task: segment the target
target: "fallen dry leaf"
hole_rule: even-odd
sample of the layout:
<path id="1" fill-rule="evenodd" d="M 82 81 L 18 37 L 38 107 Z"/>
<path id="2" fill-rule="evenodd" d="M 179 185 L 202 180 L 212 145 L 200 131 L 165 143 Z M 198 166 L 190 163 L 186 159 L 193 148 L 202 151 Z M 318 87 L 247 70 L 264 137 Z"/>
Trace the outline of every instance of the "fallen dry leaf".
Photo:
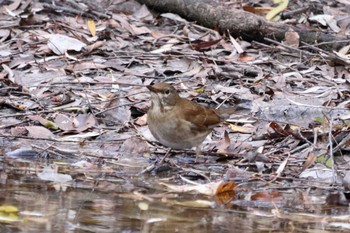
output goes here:
<path id="1" fill-rule="evenodd" d="M 51 131 L 44 127 L 40 126 L 26 126 L 25 128 L 28 130 L 29 134 L 30 137 L 37 138 L 45 138 L 50 139 L 55 138 L 54 134 Z"/>
<path id="2" fill-rule="evenodd" d="M 47 45 L 54 53 L 58 55 L 62 55 L 66 53 L 67 51 L 72 50 L 77 51 L 81 51 L 82 48 L 86 46 L 86 44 L 77 39 L 64 35 L 58 34 L 52 34 L 49 38 Z"/>

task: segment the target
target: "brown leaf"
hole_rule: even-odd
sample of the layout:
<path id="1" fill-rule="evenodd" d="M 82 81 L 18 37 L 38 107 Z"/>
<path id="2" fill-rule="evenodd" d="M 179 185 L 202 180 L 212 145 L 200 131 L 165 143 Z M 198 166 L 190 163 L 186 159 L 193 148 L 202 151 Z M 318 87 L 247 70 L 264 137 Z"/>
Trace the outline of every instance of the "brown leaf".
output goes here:
<path id="1" fill-rule="evenodd" d="M 112 109 L 105 112 L 105 116 L 104 120 L 107 121 L 111 121 L 116 124 L 122 124 L 122 125 L 130 121 L 131 115 L 130 107 L 128 106 L 124 106 L 122 105 L 126 102 L 125 101 L 124 99 L 113 99 L 113 100 L 109 102 L 106 106 L 106 108 L 112 108 Z"/>
<path id="2" fill-rule="evenodd" d="M 67 115 L 61 114 L 57 114 L 57 115 L 54 121 L 57 126 L 58 124 L 58 126 L 61 130 L 68 131 L 74 130 L 74 128 L 72 120 Z"/>
<path id="3" fill-rule="evenodd" d="M 28 130 L 30 136 L 34 138 L 44 138 L 51 139 L 55 137 L 53 133 L 49 130 L 41 126 L 28 126 L 24 127 Z"/>
<path id="4" fill-rule="evenodd" d="M 272 191 L 267 191 L 259 192 L 251 196 L 251 200 L 259 200 L 267 202 L 271 202 L 275 199 L 282 196 L 280 192 L 276 190 L 270 190 Z"/>
<path id="5" fill-rule="evenodd" d="M 190 46 L 195 50 L 200 51 L 208 49 L 213 46 L 220 42 L 221 40 L 221 38 L 217 40 L 208 41 L 196 40 L 191 42 Z"/>
<path id="6" fill-rule="evenodd" d="M 27 131 L 26 131 L 25 127 L 18 126 L 16 127 L 12 127 L 11 130 L 11 135 L 15 136 L 26 135 Z"/>
<path id="7" fill-rule="evenodd" d="M 90 53 L 95 50 L 100 48 L 106 45 L 106 41 L 96 41 L 95 43 L 85 46 L 84 51 L 86 51 L 86 53 Z"/>
<path id="8" fill-rule="evenodd" d="M 73 120 L 75 128 L 76 131 L 81 132 L 82 132 L 94 126 L 95 126 L 96 122 L 94 116 L 91 114 L 80 114 Z"/>
<path id="9" fill-rule="evenodd" d="M 285 33 L 285 37 L 284 44 L 285 44 L 294 48 L 298 48 L 299 46 L 300 38 L 299 34 L 292 29 L 291 28 Z"/>
<path id="10" fill-rule="evenodd" d="M 7 9 L 12 11 L 17 9 L 20 5 L 22 1 L 21 0 L 17 0 L 15 1 L 11 4 L 5 7 L 7 8 Z"/>
<path id="11" fill-rule="evenodd" d="M 224 204 L 225 204 L 234 199 L 236 194 L 234 190 L 235 189 L 237 185 L 232 181 L 225 183 L 221 183 L 218 187 L 215 194 L 218 202 Z"/>
<path id="12" fill-rule="evenodd" d="M 326 204 L 330 205 L 347 206 L 349 205 L 348 201 L 345 196 L 343 192 L 339 191 L 334 192 L 336 193 L 330 193 L 326 198 Z"/>
<path id="13" fill-rule="evenodd" d="M 239 59 L 241 62 L 246 62 L 253 61 L 255 58 L 252 56 L 248 55 L 244 53 L 242 54 L 240 54 Z"/>
<path id="14" fill-rule="evenodd" d="M 231 181 L 230 182 L 222 183 L 221 182 L 216 191 L 216 195 L 221 194 L 219 193 L 229 192 L 233 191 L 237 185 L 236 186 L 235 182 Z"/>
<path id="15" fill-rule="evenodd" d="M 249 5 L 245 5 L 244 7 L 243 5 L 243 10 L 249 12 L 256 14 L 257 15 L 264 16 L 272 9 L 269 7 L 254 7 Z"/>
<path id="16" fill-rule="evenodd" d="M 289 134 L 288 132 L 284 130 L 282 126 L 276 122 L 272 121 L 269 125 L 269 127 L 273 129 L 274 131 L 280 135 L 284 136 L 288 136 Z"/>
<path id="17" fill-rule="evenodd" d="M 57 130 L 58 128 L 58 126 L 54 124 L 54 122 L 47 120 L 42 117 L 38 115 L 30 115 L 32 116 L 28 116 L 28 118 L 34 121 L 37 121 L 41 124 L 47 128 L 54 129 L 52 130 Z"/>
<path id="18" fill-rule="evenodd" d="M 227 148 L 230 146 L 231 142 L 231 141 L 226 130 L 225 130 L 223 139 L 220 140 L 217 152 L 220 153 L 227 153 Z"/>
<path id="19" fill-rule="evenodd" d="M 152 14 L 148 9 L 146 5 L 142 5 L 137 11 L 133 13 L 133 16 L 138 19 L 142 19 L 144 21 L 152 21 L 154 18 Z"/>
<path id="20" fill-rule="evenodd" d="M 60 55 L 65 54 L 68 50 L 81 51 L 82 48 L 86 46 L 86 44 L 74 38 L 59 34 L 55 34 L 51 35 L 48 41 L 48 46 L 55 54 Z"/>
<path id="21" fill-rule="evenodd" d="M 317 158 L 317 156 L 312 152 L 311 151 L 308 155 L 307 160 L 304 162 L 303 167 L 301 171 L 301 172 L 310 167 L 314 164 Z"/>
<path id="22" fill-rule="evenodd" d="M 135 136 L 124 141 L 119 150 L 119 153 L 123 154 L 125 156 L 142 156 L 144 153 L 149 152 L 149 147 L 147 143 L 139 138 Z"/>
<path id="23" fill-rule="evenodd" d="M 249 179 L 252 175 L 252 173 L 248 171 L 244 170 L 234 166 L 235 167 L 232 167 L 228 168 L 226 172 L 224 177 L 228 180 L 237 179 L 241 179 L 241 180 L 245 179 Z"/>

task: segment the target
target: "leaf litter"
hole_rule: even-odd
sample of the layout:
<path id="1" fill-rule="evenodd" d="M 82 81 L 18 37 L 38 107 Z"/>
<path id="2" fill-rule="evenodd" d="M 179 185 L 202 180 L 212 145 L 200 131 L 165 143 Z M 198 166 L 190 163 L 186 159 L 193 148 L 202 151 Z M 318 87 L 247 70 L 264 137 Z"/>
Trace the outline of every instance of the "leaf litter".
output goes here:
<path id="1" fill-rule="evenodd" d="M 146 201 L 138 204 L 141 211 L 149 211 L 154 207 L 149 205 L 156 202 L 195 208 L 215 208 L 249 210 L 252 215 L 276 216 L 287 221 L 328 222 L 327 230 L 337 226 L 349 228 L 341 217 L 348 215 L 345 209 L 338 209 L 340 215 L 326 215 L 330 205 L 342 206 L 349 201 L 349 93 L 348 48 L 330 52 L 303 45 L 295 32 L 288 31 L 284 43 L 264 44 L 246 41 L 203 27 L 172 13 L 154 14 L 144 5 L 133 2 L 128 10 L 117 10 L 123 3 L 109 4 L 108 15 L 89 3 L 76 5 L 83 9 L 89 9 L 87 15 L 78 15 L 68 3 L 61 2 L 56 6 L 44 1 L 16 2 L 1 6 L 0 59 L 2 67 L 0 75 L 0 122 L 1 150 L 0 163 L 3 189 L 5 182 L 26 177 L 40 181 L 57 190 L 81 189 L 104 193 L 108 191 L 121 198 Z M 164 164 L 157 164 L 167 149 L 158 144 L 148 130 L 145 115 L 150 105 L 148 89 L 144 87 L 154 82 L 168 82 L 176 86 L 181 96 L 211 107 L 236 105 L 241 108 L 224 124 L 217 127 L 203 145 L 204 156 L 196 163 L 193 151 L 174 151 Z M 319 25 L 325 30 L 347 34 L 347 21 L 336 17 L 343 8 L 323 8 L 324 13 L 309 17 L 310 24 Z M 152 164 L 159 166 L 148 174 L 140 173 Z M 291 211 L 294 215 L 287 215 L 285 210 Z M 135 195 L 135 190 L 143 190 Z"/>

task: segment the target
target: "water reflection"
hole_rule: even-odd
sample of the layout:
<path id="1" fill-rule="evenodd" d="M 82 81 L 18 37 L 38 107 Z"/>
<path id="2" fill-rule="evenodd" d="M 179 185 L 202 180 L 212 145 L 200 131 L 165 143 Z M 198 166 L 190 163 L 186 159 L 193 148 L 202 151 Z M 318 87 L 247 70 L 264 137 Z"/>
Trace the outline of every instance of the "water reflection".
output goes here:
<path id="1" fill-rule="evenodd" d="M 7 163 L 6 169 L 0 170 L 0 206 L 10 205 L 18 208 L 17 219 L 13 218 L 12 221 L 5 221 L 0 219 L 0 232 L 107 232 L 123 232 L 127 233 L 138 232 L 148 233 L 155 232 L 192 232 L 196 233 L 211 232 L 308 232 L 312 229 L 316 232 L 334 232 L 338 229 L 350 229 L 347 219 L 328 219 L 336 213 L 340 216 L 349 212 L 347 207 L 330 208 L 325 209 L 318 205 L 303 206 L 296 194 L 297 192 L 284 193 L 282 198 L 277 202 L 246 201 L 243 196 L 224 204 L 217 203 L 217 199 L 197 194 L 174 194 L 165 192 L 163 187 L 159 185 L 159 176 L 138 176 L 128 171 L 105 173 L 103 179 L 91 178 L 76 173 L 74 181 L 65 191 L 60 190 L 50 182 L 40 181 L 36 175 L 36 171 L 40 171 L 35 163 L 29 163 L 21 170 L 12 171 Z"/>

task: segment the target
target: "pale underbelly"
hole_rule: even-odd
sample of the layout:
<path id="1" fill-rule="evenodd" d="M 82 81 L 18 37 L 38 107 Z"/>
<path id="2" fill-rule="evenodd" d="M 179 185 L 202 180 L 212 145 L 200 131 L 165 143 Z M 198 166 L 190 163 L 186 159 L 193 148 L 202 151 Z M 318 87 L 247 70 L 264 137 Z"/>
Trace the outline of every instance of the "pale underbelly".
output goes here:
<path id="1" fill-rule="evenodd" d="M 205 131 L 194 130 L 193 125 L 184 123 L 175 122 L 164 124 L 158 121 L 158 123 L 149 125 L 150 130 L 152 134 L 159 142 L 165 146 L 170 147 L 174 149 L 185 149 L 195 147 L 201 144 L 209 133 L 209 130 Z M 158 130 L 161 128 L 163 130 Z"/>

